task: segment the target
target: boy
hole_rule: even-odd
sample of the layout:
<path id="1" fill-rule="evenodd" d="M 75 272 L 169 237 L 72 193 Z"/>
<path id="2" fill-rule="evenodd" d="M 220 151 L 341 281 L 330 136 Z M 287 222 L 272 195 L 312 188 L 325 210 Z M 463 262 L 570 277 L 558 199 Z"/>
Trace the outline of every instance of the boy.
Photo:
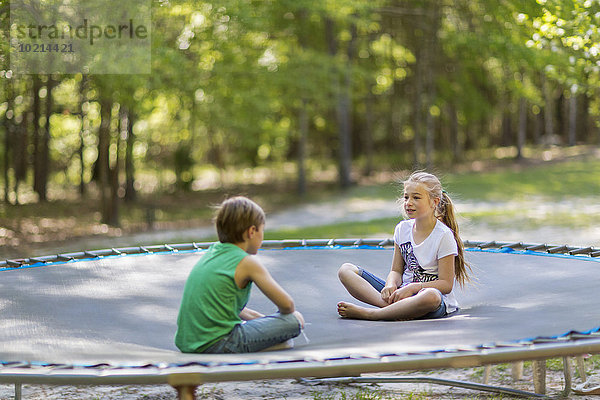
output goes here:
<path id="1" fill-rule="evenodd" d="M 254 352 L 270 348 L 299 335 L 304 323 L 302 315 L 295 310 L 293 299 L 272 277 L 263 265 L 254 257 L 263 242 L 265 215 L 261 207 L 248 198 L 242 197 L 234 197 L 224 201 L 219 207 L 215 220 L 219 241 L 211 246 L 192 270 L 185 285 L 177 322 L 178 326 L 174 344 L 184 353 L 231 353 Z M 266 316 L 246 307 L 253 281 L 279 309 L 278 313 Z"/>

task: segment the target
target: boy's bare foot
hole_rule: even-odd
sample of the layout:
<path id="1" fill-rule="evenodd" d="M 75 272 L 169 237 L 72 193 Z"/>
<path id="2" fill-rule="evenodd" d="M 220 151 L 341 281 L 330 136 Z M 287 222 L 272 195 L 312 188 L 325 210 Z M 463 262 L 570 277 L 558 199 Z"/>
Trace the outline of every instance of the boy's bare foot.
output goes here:
<path id="1" fill-rule="evenodd" d="M 360 319 L 371 319 L 371 309 L 360 306 L 354 304 L 341 301 L 337 305 L 338 314 L 343 318 Z"/>

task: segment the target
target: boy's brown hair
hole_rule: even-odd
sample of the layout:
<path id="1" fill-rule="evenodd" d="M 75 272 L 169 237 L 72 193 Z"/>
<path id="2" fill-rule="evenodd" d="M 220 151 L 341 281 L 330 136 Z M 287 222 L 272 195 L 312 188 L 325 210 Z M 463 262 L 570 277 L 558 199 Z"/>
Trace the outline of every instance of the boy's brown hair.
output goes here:
<path id="1" fill-rule="evenodd" d="M 214 219 L 220 243 L 239 243 L 244 241 L 243 233 L 253 225 L 258 228 L 261 224 L 264 224 L 266 219 L 265 214 L 260 206 L 248 198 L 241 196 L 237 196 L 224 200 L 218 208 Z"/>

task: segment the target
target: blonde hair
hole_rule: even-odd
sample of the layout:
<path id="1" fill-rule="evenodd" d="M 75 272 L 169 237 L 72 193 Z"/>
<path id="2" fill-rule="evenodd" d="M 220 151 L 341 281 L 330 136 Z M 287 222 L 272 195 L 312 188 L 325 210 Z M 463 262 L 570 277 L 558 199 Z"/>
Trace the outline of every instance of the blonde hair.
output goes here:
<path id="1" fill-rule="evenodd" d="M 258 227 L 264 223 L 266 219 L 265 214 L 261 207 L 253 201 L 243 196 L 237 196 L 224 200 L 218 208 L 214 219 L 218 236 L 220 242 L 227 243 L 239 243 L 244 241 L 243 233 L 252 226 Z"/>
<path id="2" fill-rule="evenodd" d="M 410 184 L 421 183 L 427 191 L 431 199 L 440 199 L 434 212 L 435 217 L 452 230 L 458 249 L 458 254 L 455 260 L 455 276 L 458 283 L 462 286 L 469 281 L 468 271 L 471 271 L 471 267 L 466 263 L 464 255 L 464 246 L 459 234 L 459 229 L 453 204 L 449 196 L 443 188 L 441 182 L 435 175 L 426 172 L 418 171 L 411 174 L 409 178 L 403 182 L 403 186 Z"/>

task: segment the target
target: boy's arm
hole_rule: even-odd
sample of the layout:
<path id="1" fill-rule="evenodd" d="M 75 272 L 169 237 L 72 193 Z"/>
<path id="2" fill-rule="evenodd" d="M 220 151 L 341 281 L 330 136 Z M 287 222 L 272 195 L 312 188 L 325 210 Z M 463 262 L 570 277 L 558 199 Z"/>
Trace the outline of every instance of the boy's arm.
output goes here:
<path id="1" fill-rule="evenodd" d="M 235 274 L 235 281 L 239 288 L 244 288 L 251 280 L 278 308 L 280 313 L 287 314 L 294 312 L 295 308 L 292 297 L 276 282 L 266 268 L 252 256 L 246 256 L 238 265 Z"/>

